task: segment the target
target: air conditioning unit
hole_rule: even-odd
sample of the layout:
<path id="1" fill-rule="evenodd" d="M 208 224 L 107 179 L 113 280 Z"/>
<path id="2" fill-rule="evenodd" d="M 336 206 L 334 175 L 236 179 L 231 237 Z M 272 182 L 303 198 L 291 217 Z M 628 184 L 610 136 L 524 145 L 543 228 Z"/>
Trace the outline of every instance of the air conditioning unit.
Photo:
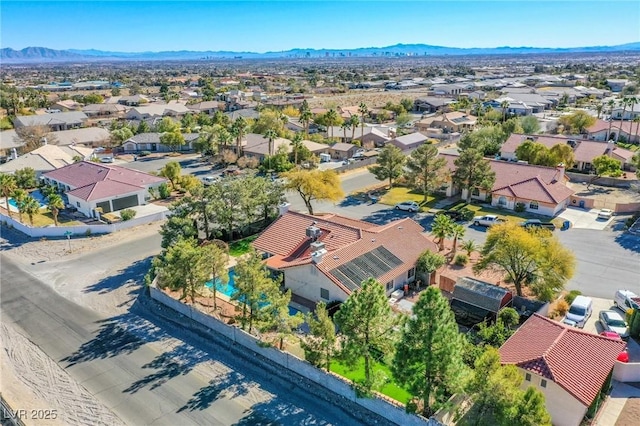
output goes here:
<path id="1" fill-rule="evenodd" d="M 314 241 L 321 236 L 321 230 L 317 227 L 312 225 L 306 228 L 306 236 Z"/>

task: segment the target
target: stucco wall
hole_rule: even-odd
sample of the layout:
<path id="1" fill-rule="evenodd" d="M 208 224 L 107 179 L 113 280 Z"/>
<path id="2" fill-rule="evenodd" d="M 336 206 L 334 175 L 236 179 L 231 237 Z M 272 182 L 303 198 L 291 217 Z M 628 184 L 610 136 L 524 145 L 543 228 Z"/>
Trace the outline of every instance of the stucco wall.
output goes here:
<path id="1" fill-rule="evenodd" d="M 285 277 L 285 287 L 291 290 L 295 294 L 315 302 L 322 301 L 328 302 L 336 300 L 345 301 L 348 295 L 321 272 L 316 269 L 314 265 L 305 265 L 298 267 L 284 269 Z M 321 288 L 329 289 L 329 300 L 321 299 Z"/>
<path id="2" fill-rule="evenodd" d="M 552 424 L 555 426 L 579 426 L 588 408 L 576 399 L 561 387 L 554 382 L 543 377 L 520 368 L 518 368 L 523 376 L 527 374 L 531 374 L 531 381 L 523 380 L 521 387 L 524 390 L 530 386 L 532 386 L 541 391 L 545 396 L 545 401 L 546 407 L 552 418 Z M 541 387 L 541 380 L 545 379 L 548 382 L 545 388 Z"/>
<path id="3" fill-rule="evenodd" d="M 640 382 L 640 363 L 624 363 L 616 361 L 614 365 L 613 374 L 613 378 L 621 382 Z"/>

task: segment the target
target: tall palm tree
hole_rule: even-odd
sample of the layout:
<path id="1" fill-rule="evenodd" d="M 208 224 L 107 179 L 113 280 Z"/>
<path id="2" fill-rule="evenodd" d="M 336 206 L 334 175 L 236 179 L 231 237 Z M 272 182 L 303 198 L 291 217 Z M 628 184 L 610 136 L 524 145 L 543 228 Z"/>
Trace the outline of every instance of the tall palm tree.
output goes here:
<path id="1" fill-rule="evenodd" d="M 10 218 L 12 218 L 9 201 L 9 198 L 13 192 L 17 189 L 17 184 L 14 175 L 4 174 L 0 174 L 0 191 L 5 198 L 5 204 Z"/>
<path id="2" fill-rule="evenodd" d="M 343 129 L 343 135 L 346 142 L 347 134 L 347 130 L 349 130 L 351 129 L 351 125 L 349 121 L 347 120 L 348 121 L 344 121 L 341 125 L 342 131 Z"/>
<path id="3" fill-rule="evenodd" d="M 226 149 L 227 145 L 234 139 L 234 135 L 229 131 L 225 128 L 223 126 L 217 133 L 217 139 L 219 147 L 218 150 L 219 153 L 223 153 L 221 152 Z"/>
<path id="4" fill-rule="evenodd" d="M 301 133 L 296 133 L 293 138 L 292 140 L 292 144 L 291 144 L 294 154 L 294 165 L 298 165 L 298 153 L 299 149 L 303 146 L 302 142 L 303 138 Z"/>
<path id="5" fill-rule="evenodd" d="M 304 125 L 305 133 L 308 138 L 309 134 L 309 128 L 310 122 L 313 117 L 311 110 L 307 108 L 308 109 L 304 109 L 301 111 L 300 120 Z"/>
<path id="6" fill-rule="evenodd" d="M 607 135 L 607 140 L 611 140 L 611 129 L 613 121 L 613 111 L 616 105 L 616 104 L 615 100 L 611 99 L 607 102 L 607 106 L 609 107 L 609 115 L 610 113 L 609 120 L 609 125 Z"/>
<path id="7" fill-rule="evenodd" d="M 273 156 L 274 142 L 277 137 L 278 137 L 278 133 L 275 130 L 271 129 L 267 129 L 263 136 L 268 139 L 268 159 L 269 163 L 268 165 L 269 169 L 271 169 L 270 165 L 271 161 L 271 157 Z"/>
<path id="8" fill-rule="evenodd" d="M 333 127 L 338 121 L 338 115 L 335 109 L 331 108 L 326 112 L 325 116 L 325 120 L 328 126 L 330 126 L 331 132 L 330 138 L 333 139 Z"/>
<path id="9" fill-rule="evenodd" d="M 236 153 L 239 158 L 242 154 L 242 145 L 241 147 L 242 140 L 247 128 L 247 124 L 245 119 L 241 116 L 236 119 L 232 125 L 231 130 L 236 139 Z"/>
<path id="10" fill-rule="evenodd" d="M 458 224 L 454 224 L 451 230 L 451 232 L 453 236 L 453 245 L 452 252 L 454 256 L 456 254 L 457 246 L 458 239 L 463 237 L 465 233 L 466 228 L 462 225 Z"/>
<path id="11" fill-rule="evenodd" d="M 52 214 L 54 221 L 55 226 L 58 226 L 58 215 L 60 210 L 64 208 L 64 204 L 63 200 L 61 196 L 57 194 L 53 194 L 48 197 L 48 208 Z"/>
<path id="12" fill-rule="evenodd" d="M 358 126 L 360 123 L 360 121 L 357 115 L 352 115 L 349 120 L 352 132 L 351 138 L 352 142 L 355 136 L 355 131 Z"/>
<path id="13" fill-rule="evenodd" d="M 638 138 L 640 127 L 640 115 L 635 117 L 634 116 L 633 122 L 637 122 L 635 134 L 635 140 L 634 138 L 635 143 L 639 143 L 640 141 Z"/>
<path id="14" fill-rule="evenodd" d="M 361 115 L 361 137 L 365 135 L 364 134 L 365 116 L 369 114 L 369 110 L 367 106 L 364 102 L 361 102 L 359 106 L 358 111 Z"/>
<path id="15" fill-rule="evenodd" d="M 22 215 L 25 210 L 24 209 L 24 200 L 27 198 L 28 194 L 25 190 L 18 188 L 13 191 L 13 192 L 11 196 L 14 200 L 16 202 L 17 210 L 18 208 L 19 218 L 20 222 L 23 222 L 23 218 Z"/>
<path id="16" fill-rule="evenodd" d="M 597 112 L 597 118 L 600 119 L 601 115 L 602 112 L 604 108 L 604 104 L 602 103 L 597 103 L 595 107 Z"/>
<path id="17" fill-rule="evenodd" d="M 32 228 L 33 226 L 33 216 L 38 213 L 41 207 L 39 202 L 36 199 L 29 195 L 27 195 L 23 200 L 23 204 L 22 208 L 24 212 L 28 215 Z"/>
<path id="18" fill-rule="evenodd" d="M 618 133 L 616 136 L 615 142 L 617 143 L 619 139 L 623 124 L 624 120 L 624 117 L 626 110 L 627 107 L 630 106 L 632 107 L 635 102 L 635 99 L 631 97 L 623 97 L 621 104 L 623 107 L 622 113 L 620 117 L 620 121 Z"/>
<path id="19" fill-rule="evenodd" d="M 506 117 L 507 111 L 509 107 L 510 103 L 508 100 L 503 100 L 500 104 L 503 114 L 503 118 L 502 121 L 503 123 L 506 121 Z"/>

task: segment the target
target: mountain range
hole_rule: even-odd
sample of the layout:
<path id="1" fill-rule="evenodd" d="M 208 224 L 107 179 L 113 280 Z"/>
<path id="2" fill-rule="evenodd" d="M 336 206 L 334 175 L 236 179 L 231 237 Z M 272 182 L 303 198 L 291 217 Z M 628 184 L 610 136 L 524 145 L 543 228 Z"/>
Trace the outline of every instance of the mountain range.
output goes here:
<path id="1" fill-rule="evenodd" d="M 72 49 L 62 50 L 56 50 L 43 47 L 29 47 L 19 50 L 4 47 L 0 51 L 0 60 L 5 63 L 40 62 L 63 62 L 116 61 L 189 60 L 234 58 L 261 59 L 288 58 L 349 57 L 439 56 L 454 55 L 515 55 L 536 54 L 640 51 L 640 42 L 611 46 L 592 46 L 565 48 L 514 47 L 509 46 L 490 48 L 460 48 L 428 45 L 424 44 L 400 44 L 384 47 L 370 47 L 350 49 L 308 49 L 298 48 L 285 51 L 266 52 L 262 53 L 252 52 L 212 51 L 191 51 L 187 50 L 151 52 L 116 52 L 91 49 L 87 50 Z"/>

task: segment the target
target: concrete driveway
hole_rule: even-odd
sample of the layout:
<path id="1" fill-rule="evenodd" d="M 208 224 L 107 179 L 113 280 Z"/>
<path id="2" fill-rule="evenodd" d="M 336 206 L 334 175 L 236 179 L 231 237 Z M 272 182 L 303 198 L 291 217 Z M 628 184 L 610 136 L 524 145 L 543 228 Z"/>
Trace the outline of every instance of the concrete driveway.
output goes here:
<path id="1" fill-rule="evenodd" d="M 613 218 L 607 219 L 609 220 L 598 219 L 597 216 L 599 209 L 593 209 L 587 210 L 573 207 L 569 207 L 561 213 L 558 217 L 571 222 L 571 227 L 576 228 L 600 230 L 604 230 Z"/>

